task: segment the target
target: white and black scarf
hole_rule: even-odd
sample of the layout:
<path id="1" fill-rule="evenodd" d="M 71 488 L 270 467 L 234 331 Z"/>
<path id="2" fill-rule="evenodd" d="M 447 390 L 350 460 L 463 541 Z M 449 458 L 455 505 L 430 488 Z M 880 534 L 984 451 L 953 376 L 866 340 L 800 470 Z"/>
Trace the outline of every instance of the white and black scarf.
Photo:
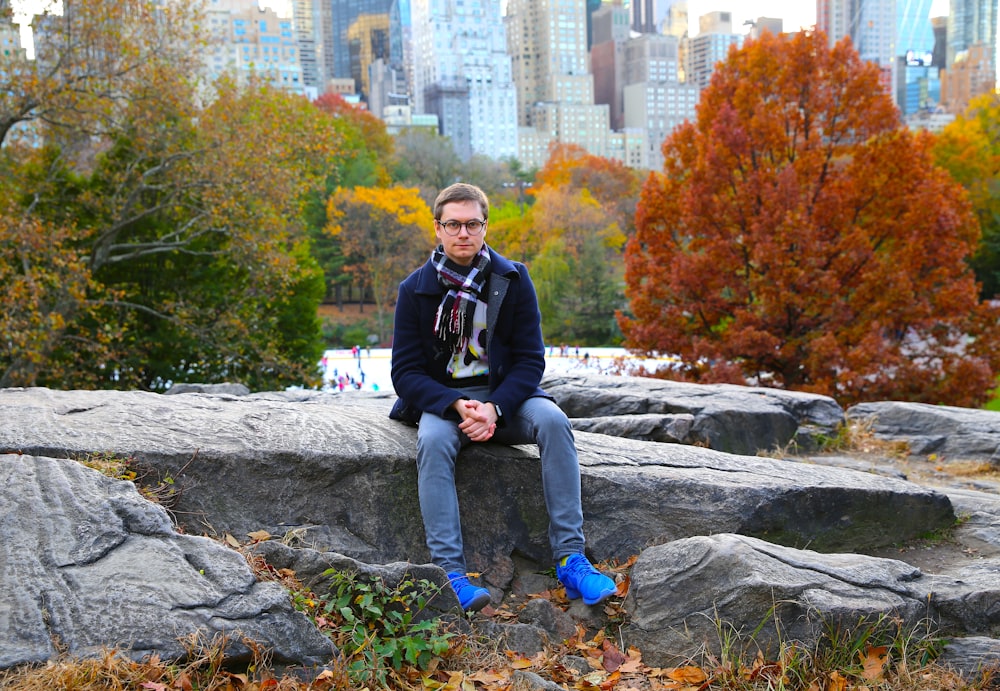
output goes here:
<path id="1" fill-rule="evenodd" d="M 431 261 L 437 271 L 439 283 L 447 289 L 435 317 L 434 332 L 436 336 L 453 353 L 462 352 L 467 346 L 473 332 L 473 319 L 477 302 L 483 292 L 490 268 L 490 259 L 487 247 L 483 246 L 470 266 L 462 266 L 448 259 L 440 245 L 432 253 Z"/>

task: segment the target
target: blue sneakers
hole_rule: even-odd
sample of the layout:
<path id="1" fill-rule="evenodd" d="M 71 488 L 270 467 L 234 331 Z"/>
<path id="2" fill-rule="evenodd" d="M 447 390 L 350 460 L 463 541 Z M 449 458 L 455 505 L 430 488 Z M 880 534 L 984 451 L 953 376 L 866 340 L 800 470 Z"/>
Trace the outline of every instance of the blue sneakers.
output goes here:
<path id="1" fill-rule="evenodd" d="M 579 553 L 562 558 L 556 567 L 556 576 L 565 588 L 567 597 L 572 600 L 582 597 L 585 604 L 594 605 L 604 601 L 617 592 L 615 581 L 597 571 L 584 555 Z"/>
<path id="2" fill-rule="evenodd" d="M 478 611 L 490 603 L 490 595 L 487 589 L 473 585 L 463 573 L 453 572 L 447 574 L 450 583 L 457 596 L 461 606 L 464 611 Z"/>

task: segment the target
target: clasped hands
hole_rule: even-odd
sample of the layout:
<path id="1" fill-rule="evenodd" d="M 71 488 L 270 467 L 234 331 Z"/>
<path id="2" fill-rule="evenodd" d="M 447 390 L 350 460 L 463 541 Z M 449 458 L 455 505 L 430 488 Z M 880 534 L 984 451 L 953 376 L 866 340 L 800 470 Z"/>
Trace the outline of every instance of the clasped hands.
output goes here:
<path id="1" fill-rule="evenodd" d="M 451 406 L 456 410 L 462 419 L 458 427 L 472 442 L 482 442 L 490 440 L 494 435 L 498 417 L 493 403 L 469 399 L 460 399 Z"/>

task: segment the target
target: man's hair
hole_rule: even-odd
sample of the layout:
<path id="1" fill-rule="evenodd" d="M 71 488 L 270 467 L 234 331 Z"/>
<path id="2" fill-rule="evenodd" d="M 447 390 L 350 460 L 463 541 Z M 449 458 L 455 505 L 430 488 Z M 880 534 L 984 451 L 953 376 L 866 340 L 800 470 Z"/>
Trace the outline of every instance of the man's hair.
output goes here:
<path id="1" fill-rule="evenodd" d="M 449 203 L 471 201 L 479 203 L 483 216 L 483 220 L 488 219 L 489 203 L 487 196 L 479 187 L 465 183 L 454 183 L 440 192 L 434 203 L 434 219 L 440 220 L 443 206 Z"/>

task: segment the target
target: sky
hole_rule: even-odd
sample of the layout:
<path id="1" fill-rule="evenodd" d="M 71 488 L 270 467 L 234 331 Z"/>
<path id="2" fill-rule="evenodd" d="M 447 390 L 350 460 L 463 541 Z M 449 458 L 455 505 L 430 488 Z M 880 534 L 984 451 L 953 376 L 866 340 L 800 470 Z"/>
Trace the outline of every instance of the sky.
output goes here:
<path id="1" fill-rule="evenodd" d="M 808 28 L 815 24 L 815 2 L 808 0 L 688 0 L 689 8 L 690 35 L 696 35 L 698 31 L 698 17 L 713 11 L 731 11 L 733 16 L 733 30 L 738 33 L 745 33 L 750 28 L 742 26 L 744 21 L 762 17 L 779 18 L 783 20 L 783 30 L 788 31 L 795 31 L 801 28 Z M 12 0 L 12 5 L 16 13 L 38 12 L 47 4 L 47 0 Z M 280 16 L 291 16 L 291 0 L 259 0 L 260 7 L 273 7 Z M 949 0 L 932 0 L 931 16 L 943 16 L 948 14 Z"/>
<path id="2" fill-rule="evenodd" d="M 696 35 L 698 30 L 698 17 L 713 11 L 729 11 L 733 13 L 734 32 L 742 33 L 746 31 L 741 25 L 745 20 L 763 17 L 780 18 L 784 20 L 783 27 L 785 31 L 795 31 L 801 28 L 808 28 L 815 24 L 815 3 L 808 0 L 689 0 L 690 35 Z M 273 7 L 280 15 L 290 15 L 290 0 L 260 0 L 260 5 Z M 948 14 L 949 0 L 933 0 L 931 12 L 931 16 L 943 16 Z"/>
<path id="3" fill-rule="evenodd" d="M 812 26 L 815 22 L 815 3 L 808 0 L 689 0 L 689 14 L 693 35 L 697 33 L 698 17 L 712 11 L 729 11 L 733 13 L 734 31 L 743 32 L 742 23 L 748 19 L 756 19 L 763 16 L 784 19 L 784 31 L 794 31 L 800 28 Z M 290 16 L 291 0 L 259 0 L 261 6 L 274 8 L 281 16 Z M 931 12 L 931 16 L 947 16 L 949 0 L 933 0 Z M 45 4 L 45 0 L 11 0 L 16 12 L 21 8 L 25 10 Z"/>

